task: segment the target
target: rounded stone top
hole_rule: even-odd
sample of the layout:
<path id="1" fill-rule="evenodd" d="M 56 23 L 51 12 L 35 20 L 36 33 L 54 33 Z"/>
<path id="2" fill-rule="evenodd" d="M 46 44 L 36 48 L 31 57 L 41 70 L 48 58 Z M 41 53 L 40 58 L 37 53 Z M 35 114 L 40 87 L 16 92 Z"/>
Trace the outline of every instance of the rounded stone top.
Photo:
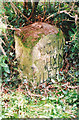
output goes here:
<path id="1" fill-rule="evenodd" d="M 21 38 L 21 40 L 26 47 L 29 47 L 29 42 L 32 47 L 40 40 L 40 38 L 49 34 L 57 34 L 58 32 L 58 28 L 56 26 L 48 24 L 49 23 L 40 22 L 36 22 L 27 26 L 21 27 L 23 28 L 19 28 L 21 29 L 15 32 L 15 34 L 16 36 Z"/>

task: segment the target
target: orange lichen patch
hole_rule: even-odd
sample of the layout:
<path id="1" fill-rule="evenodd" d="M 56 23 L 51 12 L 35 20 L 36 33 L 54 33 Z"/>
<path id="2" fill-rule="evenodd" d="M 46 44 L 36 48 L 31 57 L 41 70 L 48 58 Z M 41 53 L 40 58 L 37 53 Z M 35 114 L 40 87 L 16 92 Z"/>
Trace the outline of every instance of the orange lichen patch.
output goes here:
<path id="1" fill-rule="evenodd" d="M 40 22 L 36 22 L 32 24 L 24 27 L 20 28 L 20 31 L 16 31 L 15 34 L 19 37 L 20 37 L 22 41 L 25 45 L 25 46 L 29 46 L 29 42 L 30 44 L 30 45 L 34 46 L 38 41 L 39 39 L 40 41 L 40 38 L 44 35 L 53 34 L 57 34 L 58 32 L 57 28 L 56 27 L 46 23 Z"/>

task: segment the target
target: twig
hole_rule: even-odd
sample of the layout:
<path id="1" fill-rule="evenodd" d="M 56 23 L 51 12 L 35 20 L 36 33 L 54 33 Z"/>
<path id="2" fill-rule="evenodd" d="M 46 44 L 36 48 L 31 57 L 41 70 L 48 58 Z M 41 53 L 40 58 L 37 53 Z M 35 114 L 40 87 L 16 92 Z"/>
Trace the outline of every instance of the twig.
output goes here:
<path id="1" fill-rule="evenodd" d="M 56 15 L 63 13 L 68 14 L 70 17 L 75 19 L 75 16 L 73 16 L 69 14 L 70 12 L 65 11 L 67 10 L 62 10 L 64 11 L 60 11 L 51 15 L 47 17 L 44 21 L 46 21 L 50 18 L 55 16 Z M 77 19 L 78 21 L 79 19 L 79 18 Z"/>
<path id="2" fill-rule="evenodd" d="M 0 43 L 2 43 L 6 46 L 5 42 L 0 38 Z"/>
<path id="3" fill-rule="evenodd" d="M 75 24 L 77 25 L 78 16 L 79 15 L 75 14 Z"/>
<path id="4" fill-rule="evenodd" d="M 33 6 L 31 14 L 28 19 L 29 20 L 30 20 L 34 12 L 34 6 Z"/>
<path id="5" fill-rule="evenodd" d="M 11 3 L 17 10 L 25 19 L 26 17 L 26 19 L 28 22 L 28 18 L 16 7 L 11 1 Z"/>
<path id="6" fill-rule="evenodd" d="M 8 38 L 6 34 L 6 33 L 1 34 L 6 38 L 6 39 L 8 43 Z"/>
<path id="7" fill-rule="evenodd" d="M 53 14 L 51 15 L 44 20 L 45 21 L 46 21 L 50 18 L 55 16 L 55 14 Z"/>
<path id="8" fill-rule="evenodd" d="M 68 73 L 71 77 L 77 80 L 77 78 L 72 75 L 73 74 Z"/>
<path id="9" fill-rule="evenodd" d="M 6 54 L 2 46 L 1 45 L 0 43 L 0 48 L 3 54 L 6 56 Z"/>
<path id="10" fill-rule="evenodd" d="M 7 41 L 7 43 L 9 43 L 8 38 L 6 34 L 7 33 L 3 33 L 4 36 Z M 10 47 L 14 50 L 16 49 L 11 45 Z"/>
<path id="11" fill-rule="evenodd" d="M 6 28 L 9 29 L 17 31 L 20 30 L 21 32 L 21 29 L 19 28 Z"/>
<path id="12" fill-rule="evenodd" d="M 74 89 L 78 88 L 78 86 L 73 87 L 75 86 L 66 86 L 69 88 Z"/>
<path id="13" fill-rule="evenodd" d="M 67 42 L 71 42 L 75 40 L 75 37 L 77 33 L 75 33 L 72 40 L 71 41 L 67 41 Z"/>
<path id="14" fill-rule="evenodd" d="M 14 5 L 13 5 L 11 1 L 10 5 L 11 3 L 11 6 L 13 9 L 16 15 L 17 15 L 17 12 Z"/>

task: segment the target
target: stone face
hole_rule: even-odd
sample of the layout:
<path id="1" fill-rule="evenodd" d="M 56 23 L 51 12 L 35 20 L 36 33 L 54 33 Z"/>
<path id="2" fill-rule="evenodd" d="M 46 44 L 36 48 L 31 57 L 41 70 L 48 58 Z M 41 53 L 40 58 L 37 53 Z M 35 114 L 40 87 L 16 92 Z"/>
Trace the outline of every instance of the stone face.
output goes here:
<path id="1" fill-rule="evenodd" d="M 21 69 L 23 76 L 27 76 L 28 80 L 32 80 L 36 82 L 42 81 L 41 82 L 45 80 L 49 77 L 53 78 L 59 70 L 60 66 L 61 68 L 62 63 L 63 51 L 62 51 L 65 39 L 64 41 L 64 38 L 62 32 L 56 27 L 49 24 L 45 23 L 36 22 L 36 23 L 26 26 L 22 28 L 20 28 L 20 31 L 16 31 L 14 36 L 15 38 L 15 45 L 16 57 L 20 64 L 19 65 L 19 69 Z"/>

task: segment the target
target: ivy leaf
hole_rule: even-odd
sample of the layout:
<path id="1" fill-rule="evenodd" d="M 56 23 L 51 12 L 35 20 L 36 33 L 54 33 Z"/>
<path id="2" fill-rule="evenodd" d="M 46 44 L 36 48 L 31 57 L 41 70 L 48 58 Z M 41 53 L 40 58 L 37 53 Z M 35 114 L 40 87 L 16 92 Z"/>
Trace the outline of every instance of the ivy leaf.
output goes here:
<path id="1" fill-rule="evenodd" d="M 4 63 L 0 63 L 1 66 L 4 67 L 8 67 L 8 65 Z"/>
<path id="2" fill-rule="evenodd" d="M 10 73 L 9 67 L 4 67 L 5 72 Z"/>

